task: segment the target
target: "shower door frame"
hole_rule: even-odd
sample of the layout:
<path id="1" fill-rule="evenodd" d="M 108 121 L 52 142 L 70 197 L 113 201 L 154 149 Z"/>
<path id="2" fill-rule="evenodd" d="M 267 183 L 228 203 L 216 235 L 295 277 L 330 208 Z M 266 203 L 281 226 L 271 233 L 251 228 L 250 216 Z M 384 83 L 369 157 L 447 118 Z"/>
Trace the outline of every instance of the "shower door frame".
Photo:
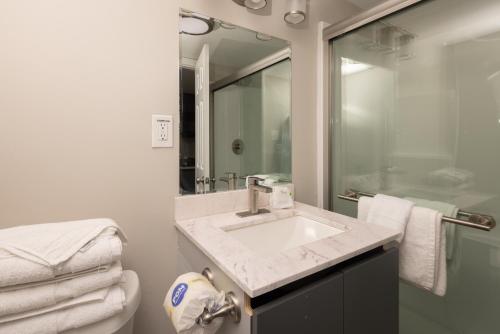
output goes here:
<path id="1" fill-rule="evenodd" d="M 333 212 L 334 208 L 333 202 L 335 197 L 334 174 L 334 168 L 335 161 L 333 155 L 333 149 L 336 144 L 333 140 L 334 130 L 335 109 L 334 89 L 336 89 L 334 82 L 334 78 L 338 72 L 338 64 L 333 64 L 334 58 L 334 52 L 330 42 L 336 38 L 395 13 L 429 0 L 387 0 L 386 2 L 365 11 L 353 17 L 327 27 L 323 29 L 323 41 L 328 43 L 328 56 L 326 65 L 328 76 L 325 78 L 328 95 L 328 104 L 326 110 L 324 111 L 325 115 L 328 120 L 328 130 L 325 134 L 324 142 L 326 145 L 326 156 L 323 157 L 323 166 L 327 171 L 327 179 L 322 181 L 329 185 L 323 189 L 327 193 L 322 197 L 327 199 L 327 209 Z M 318 178 L 322 177 L 318 174 Z"/>

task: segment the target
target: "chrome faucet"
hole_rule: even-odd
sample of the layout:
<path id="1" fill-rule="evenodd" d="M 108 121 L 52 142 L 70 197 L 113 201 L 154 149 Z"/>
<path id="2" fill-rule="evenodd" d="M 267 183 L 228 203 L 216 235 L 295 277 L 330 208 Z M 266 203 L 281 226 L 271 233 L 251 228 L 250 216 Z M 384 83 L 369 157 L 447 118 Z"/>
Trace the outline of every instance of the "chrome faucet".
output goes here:
<path id="1" fill-rule="evenodd" d="M 249 210 L 244 212 L 237 213 L 237 215 L 241 217 L 245 217 L 259 214 L 264 213 L 268 213 L 271 211 L 264 209 L 258 209 L 258 198 L 259 192 L 271 193 L 273 188 L 257 184 L 260 181 L 264 181 L 263 179 L 256 177 L 248 177 L 248 192 Z"/>
<path id="2" fill-rule="evenodd" d="M 228 191 L 235 190 L 237 187 L 237 180 L 238 180 L 237 176 L 235 172 L 227 172 L 223 174 L 227 175 L 225 176 L 220 178 L 219 180 L 227 183 Z"/>

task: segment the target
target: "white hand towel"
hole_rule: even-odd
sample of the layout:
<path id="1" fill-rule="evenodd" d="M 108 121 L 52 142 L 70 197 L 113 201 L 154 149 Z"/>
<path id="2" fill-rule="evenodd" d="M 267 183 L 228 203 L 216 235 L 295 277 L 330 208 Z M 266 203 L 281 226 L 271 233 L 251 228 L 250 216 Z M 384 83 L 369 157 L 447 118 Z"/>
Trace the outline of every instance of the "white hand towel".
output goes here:
<path id="1" fill-rule="evenodd" d="M 75 273 L 105 265 L 108 265 L 116 261 L 120 260 L 122 252 L 122 241 L 116 236 L 106 235 L 102 235 L 88 244 L 67 261 L 56 267 L 47 266 L 22 258 L 0 249 L 0 281 L 0 287 L 3 287 L 27 283 L 47 280 L 55 278 L 62 274 Z"/>
<path id="2" fill-rule="evenodd" d="M 114 286 L 107 294 L 104 300 L 98 300 L 75 306 L 50 312 L 32 317 L 0 324 L 0 334 L 57 334 L 71 329 L 78 328 L 107 319 L 123 311 L 125 300 L 125 295 L 123 289 L 119 286 Z"/>
<path id="3" fill-rule="evenodd" d="M 374 198 L 366 219 L 367 222 L 398 230 L 401 233 L 397 240 L 400 244 L 404 237 L 406 228 L 411 211 L 414 205 L 413 202 L 395 197 L 377 194 Z"/>
<path id="4" fill-rule="evenodd" d="M 437 295 L 442 297 L 446 294 L 447 288 L 447 261 L 446 263 L 447 255 L 447 238 L 446 234 L 447 232 L 445 226 L 442 221 L 442 215 L 439 215 L 437 222 L 436 220 L 437 235 L 439 236 L 438 243 L 436 246 L 436 252 L 439 258 L 437 259 L 436 266 L 436 272 L 435 283 L 434 288 L 432 292 Z"/>
<path id="5" fill-rule="evenodd" d="M 373 203 L 373 198 L 364 196 L 359 198 L 358 203 L 358 211 L 357 218 L 362 221 L 366 222 L 368 217 L 368 214 Z"/>
<path id="6" fill-rule="evenodd" d="M 2 317 L 38 309 L 51 306 L 71 298 L 75 298 L 94 291 L 112 286 L 118 283 L 122 277 L 123 272 L 121 263 L 117 262 L 106 271 L 87 274 L 69 280 L 67 279 L 53 283 L 46 283 L 43 285 L 4 292 L 0 292 L 0 324 L 2 321 Z"/>
<path id="7" fill-rule="evenodd" d="M 444 202 L 438 201 L 433 201 L 417 198 L 412 198 L 408 197 L 407 199 L 413 202 L 418 206 L 424 207 L 436 210 L 441 213 L 445 216 L 453 218 L 457 216 L 459 209 L 456 205 Z M 454 251 L 456 238 L 456 225 L 451 223 L 445 223 L 446 233 L 446 258 L 450 261 L 452 259 Z"/>
<path id="8" fill-rule="evenodd" d="M 67 222 L 32 225 L 21 226 L 0 230 L 0 249 L 4 250 L 21 258 L 46 266 L 55 267 L 68 260 L 89 243 L 100 235 L 106 234 L 113 235 L 117 233 L 125 243 L 126 239 L 116 223 L 110 219 L 92 219 L 90 220 L 84 220 Z"/>
<path id="9" fill-rule="evenodd" d="M 411 214 L 404 239 L 400 246 L 400 255 L 399 266 L 400 278 L 416 286 L 442 296 L 446 293 L 446 260 L 445 256 L 446 242 L 445 232 L 442 221 L 442 214 L 435 210 L 419 207 L 414 207 Z"/>

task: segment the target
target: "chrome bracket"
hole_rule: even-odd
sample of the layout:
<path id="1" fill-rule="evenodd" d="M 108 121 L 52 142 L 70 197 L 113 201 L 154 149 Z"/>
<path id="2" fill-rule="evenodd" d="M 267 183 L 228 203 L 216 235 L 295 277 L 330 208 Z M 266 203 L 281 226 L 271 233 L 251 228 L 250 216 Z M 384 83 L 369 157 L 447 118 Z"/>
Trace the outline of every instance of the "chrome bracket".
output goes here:
<path id="1" fill-rule="evenodd" d="M 197 318 L 196 322 L 202 326 L 206 326 L 210 324 L 214 319 L 219 318 L 227 317 L 233 320 L 234 323 L 239 323 L 241 319 L 241 311 L 238 300 L 233 292 L 228 292 L 225 297 L 226 299 L 224 305 L 216 311 L 212 313 L 206 307 L 202 314 Z"/>
<path id="2" fill-rule="evenodd" d="M 219 318 L 227 317 L 231 319 L 235 323 L 239 323 L 241 319 L 241 310 L 238 300 L 233 292 L 225 293 L 225 304 L 216 311 L 211 313 L 206 307 L 202 313 L 196 320 L 197 324 L 202 326 L 206 326 L 210 324 L 214 319 Z M 214 277 L 212 272 L 209 268 L 205 268 L 202 272 L 202 274 L 212 285 Z"/>

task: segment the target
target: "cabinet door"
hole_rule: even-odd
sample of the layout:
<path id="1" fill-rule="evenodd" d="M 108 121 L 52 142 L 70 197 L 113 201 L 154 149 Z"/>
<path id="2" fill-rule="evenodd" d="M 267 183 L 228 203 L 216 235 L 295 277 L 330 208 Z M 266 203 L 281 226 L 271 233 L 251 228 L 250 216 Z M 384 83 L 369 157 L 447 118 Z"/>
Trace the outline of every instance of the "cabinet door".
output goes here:
<path id="1" fill-rule="evenodd" d="M 342 304 L 343 300 L 342 292 L 343 288 L 342 275 L 339 273 L 327 277 L 255 309 L 252 318 L 252 334 L 341 334 L 343 326 Z"/>
<path id="2" fill-rule="evenodd" d="M 398 250 L 394 248 L 381 254 L 375 255 L 354 264 L 343 270 L 344 276 L 344 334 L 365 334 L 369 333 L 378 334 L 397 334 L 399 317 L 398 308 L 399 290 L 398 279 Z"/>

